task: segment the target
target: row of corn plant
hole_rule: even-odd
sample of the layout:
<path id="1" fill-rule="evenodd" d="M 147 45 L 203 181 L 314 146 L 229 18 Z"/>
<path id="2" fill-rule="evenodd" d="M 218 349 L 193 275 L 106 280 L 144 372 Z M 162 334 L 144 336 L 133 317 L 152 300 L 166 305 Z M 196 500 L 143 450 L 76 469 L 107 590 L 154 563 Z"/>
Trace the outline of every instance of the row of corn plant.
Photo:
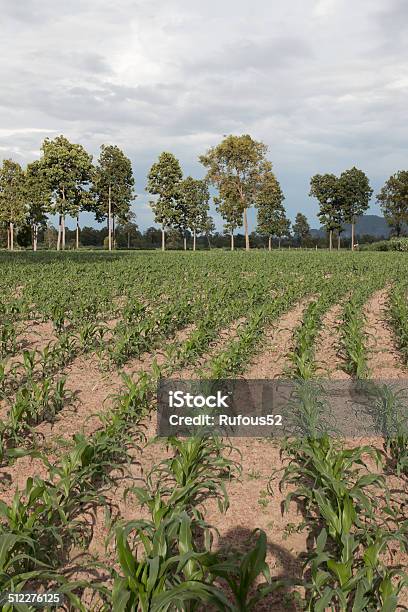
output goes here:
<path id="1" fill-rule="evenodd" d="M 408 399 L 407 388 L 403 387 L 396 381 L 395 383 L 387 382 L 368 381 L 362 387 L 365 393 L 367 400 L 364 408 L 367 413 L 373 419 L 376 429 L 384 439 L 384 450 L 387 456 L 391 459 L 393 471 L 399 476 L 404 475 L 408 476 Z"/>
<path id="2" fill-rule="evenodd" d="M 406 394 L 400 390 L 395 392 L 388 387 L 385 390 L 383 387 L 377 395 L 377 402 L 379 398 L 382 414 L 392 419 L 393 431 L 389 427 L 385 433 L 386 449 L 395 463 L 396 470 L 398 475 L 403 474 L 408 476 L 408 436 L 406 410 Z M 395 336 L 396 342 L 406 364 L 408 364 L 408 306 L 406 285 L 401 283 L 396 283 L 389 292 L 388 305 L 388 311 L 391 324 L 395 332 Z"/>
<path id="3" fill-rule="evenodd" d="M 26 445 L 29 439 L 32 444 L 33 427 L 46 420 L 51 422 L 55 417 L 73 398 L 73 394 L 67 391 L 64 377 L 54 383 L 49 379 L 44 379 L 39 382 L 32 381 L 19 388 L 13 400 L 9 404 L 6 417 L 0 424 L 0 465 L 5 458 L 12 456 L 8 451 L 21 445 Z"/>
<path id="4" fill-rule="evenodd" d="M 144 441 L 143 431 L 139 424 L 147 408 L 146 381 L 140 379 L 137 386 L 129 377 L 124 377 L 125 389 L 114 397 L 114 405 L 112 409 L 101 414 L 101 427 L 90 438 L 81 433 L 74 435 L 71 443 L 56 462 L 50 463 L 45 455 L 39 455 L 47 471 L 47 478 L 28 478 L 24 490 L 17 489 L 11 504 L 0 503 L 0 535 L 4 540 L 6 547 L 0 579 L 0 591 L 19 590 L 34 582 L 45 587 L 55 584 L 66 593 L 75 609 L 86 610 L 75 592 L 89 586 L 104 593 L 104 589 L 85 582 L 71 583 L 57 572 L 58 566 L 68 554 L 73 545 L 87 546 L 92 535 L 92 521 L 86 520 L 95 511 L 96 505 L 106 505 L 105 496 L 97 490 L 111 482 L 113 472 L 119 473 L 126 468 L 126 463 L 130 461 L 130 450 L 136 448 Z"/>
<path id="5" fill-rule="evenodd" d="M 145 480 L 144 486 L 132 487 L 125 494 L 134 494 L 142 505 L 148 507 L 151 519 L 117 523 L 114 529 L 120 571 L 114 571 L 114 585 L 112 595 L 113 612 L 137 610 L 143 611 L 190 610 L 202 609 L 203 605 L 214 609 L 240 612 L 253 610 L 259 601 L 281 584 L 272 583 L 266 561 L 266 537 L 264 532 L 257 530 L 255 544 L 250 551 L 240 556 L 223 555 L 222 551 L 214 552 L 212 544 L 212 528 L 205 520 L 202 503 L 212 497 L 218 499 L 220 511 L 225 512 L 229 506 L 224 481 L 240 475 L 240 465 L 230 457 L 231 447 L 214 436 L 205 437 L 195 436 L 185 440 L 170 438 L 168 442 L 174 454 L 151 469 Z M 259 575 L 265 578 L 265 583 L 256 585 Z"/>
<path id="6" fill-rule="evenodd" d="M 291 490 L 285 499 L 284 510 L 288 509 L 290 502 L 296 502 L 304 514 L 304 524 L 308 529 L 315 545 L 307 557 L 305 568 L 306 605 L 308 610 L 321 611 L 328 609 L 335 611 L 352 611 L 396 610 L 399 593 L 408 583 L 402 568 L 388 568 L 382 558 L 390 545 L 396 542 L 406 551 L 406 531 L 394 521 L 394 513 L 389 510 L 385 479 L 377 473 L 372 473 L 365 467 L 368 457 L 380 467 L 381 452 L 369 446 L 347 449 L 330 434 L 330 424 L 327 420 L 329 408 L 322 399 L 322 389 L 312 381 L 300 382 L 291 405 L 294 422 L 298 427 L 298 437 L 284 442 L 282 446 L 282 456 L 285 465 L 279 488 L 289 486 Z M 381 512 L 375 511 L 382 495 L 385 499 Z M 276 472 L 269 486 L 270 493 L 274 494 Z"/>

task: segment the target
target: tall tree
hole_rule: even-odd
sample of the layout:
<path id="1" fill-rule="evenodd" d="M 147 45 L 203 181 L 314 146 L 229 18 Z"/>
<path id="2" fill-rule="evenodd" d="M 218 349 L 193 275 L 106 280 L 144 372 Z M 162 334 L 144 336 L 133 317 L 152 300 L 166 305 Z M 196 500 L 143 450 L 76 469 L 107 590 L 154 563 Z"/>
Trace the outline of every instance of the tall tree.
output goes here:
<path id="1" fill-rule="evenodd" d="M 162 250 L 165 251 L 165 236 L 166 230 L 175 226 L 178 227 L 182 221 L 182 209 L 180 205 L 180 186 L 182 179 L 182 172 L 180 164 L 176 157 L 172 153 L 166 152 L 162 152 L 159 157 L 158 161 L 152 165 L 148 175 L 148 183 L 146 189 L 151 195 L 157 196 L 156 200 L 149 202 L 155 214 L 155 221 L 161 224 L 162 230 Z"/>
<path id="2" fill-rule="evenodd" d="M 117 229 L 125 235 L 126 235 L 127 247 L 129 250 L 131 247 L 131 238 L 136 239 L 138 235 L 140 235 L 138 230 L 138 226 L 135 222 L 136 214 L 131 210 L 125 219 L 119 219 L 120 226 Z"/>
<path id="3" fill-rule="evenodd" d="M 285 209 L 283 205 L 284 195 L 278 181 L 272 171 L 265 173 L 261 189 L 258 194 L 256 204 L 258 209 L 257 222 L 257 231 L 262 235 L 268 236 L 268 247 L 271 251 L 272 243 L 272 237 L 277 236 L 280 230 L 283 229 L 283 222 L 286 218 Z"/>
<path id="4" fill-rule="evenodd" d="M 210 215 L 207 215 L 205 222 L 202 226 L 201 229 L 201 233 L 203 233 L 207 238 L 208 244 L 210 249 L 211 249 L 211 245 L 210 238 L 211 234 L 215 231 L 215 225 L 213 219 Z"/>
<path id="5" fill-rule="evenodd" d="M 108 220 L 108 249 L 111 250 L 114 243 L 114 228 L 115 216 L 123 223 L 131 219 L 131 203 L 135 198 L 134 187 L 135 183 L 130 160 L 117 145 L 102 145 L 100 155 L 93 173 L 93 181 L 91 192 L 94 202 L 93 209 L 98 221 Z"/>
<path id="6" fill-rule="evenodd" d="M 319 202 L 320 210 L 317 216 L 329 235 L 329 250 L 332 251 L 333 241 L 333 231 L 341 231 L 343 210 L 340 195 L 340 190 L 339 179 L 333 174 L 326 174 L 321 175 L 317 174 L 311 178 L 310 185 L 311 189 L 309 195 L 316 198 Z"/>
<path id="7" fill-rule="evenodd" d="M 307 219 L 305 215 L 299 212 L 296 216 L 294 225 L 293 226 L 293 231 L 295 236 L 302 247 L 304 243 L 310 236 L 310 226 Z"/>
<path id="8" fill-rule="evenodd" d="M 19 164 L 10 159 L 5 159 L 0 169 L 0 220 L 8 225 L 8 248 L 14 251 L 14 231 L 15 225 L 24 221 L 26 217 L 26 211 L 24 195 L 24 172 Z"/>
<path id="9" fill-rule="evenodd" d="M 398 171 L 387 180 L 377 196 L 377 201 L 380 203 L 383 214 L 388 224 L 392 229 L 396 236 L 400 236 L 402 232 L 404 225 L 408 225 L 408 171 Z"/>
<path id="10" fill-rule="evenodd" d="M 207 169 L 207 180 L 218 189 L 221 200 L 228 200 L 236 206 L 235 216 L 243 215 L 246 250 L 250 250 L 247 215 L 247 209 L 254 205 L 262 185 L 264 174 L 271 170 L 271 164 L 266 159 L 267 146 L 261 142 L 254 141 L 250 135 L 233 136 L 229 135 L 220 144 L 209 149 L 205 155 L 200 156 L 200 161 Z"/>
<path id="11" fill-rule="evenodd" d="M 242 218 L 243 214 L 241 206 L 237 202 L 235 193 L 230 194 L 226 193 L 223 198 L 219 197 L 214 197 L 214 202 L 216 206 L 216 209 L 225 221 L 224 228 L 226 233 L 230 234 L 231 242 L 231 251 L 234 251 L 234 233 L 237 228 L 242 226 Z"/>
<path id="12" fill-rule="evenodd" d="M 275 230 L 275 234 L 278 239 L 278 246 L 280 250 L 281 244 L 281 239 L 285 237 L 288 238 L 290 237 L 291 226 L 291 222 L 285 215 L 281 215 L 277 221 Z"/>
<path id="13" fill-rule="evenodd" d="M 207 184 L 204 180 L 195 179 L 189 176 L 181 182 L 179 187 L 180 195 L 181 217 L 181 228 L 184 233 L 184 245 L 186 249 L 185 235 L 187 230 L 191 230 L 193 237 L 193 250 L 196 251 L 196 239 L 197 235 L 205 231 L 207 227 L 210 195 Z"/>
<path id="14" fill-rule="evenodd" d="M 355 167 L 345 171 L 339 176 L 339 190 L 342 203 L 344 218 L 346 222 L 351 224 L 351 249 L 354 250 L 355 240 L 355 228 L 356 218 L 364 213 L 368 208 L 373 191 L 370 185 L 369 180 L 365 173 Z"/>
<path id="15" fill-rule="evenodd" d="M 88 154 L 82 145 L 72 143 L 61 134 L 53 140 L 47 139 L 43 142 L 41 164 L 44 169 L 47 180 L 53 196 L 53 210 L 59 217 L 59 224 L 57 244 L 57 250 L 65 247 L 65 215 L 76 217 L 77 223 L 77 244 L 79 231 L 79 213 L 84 203 L 88 201 L 89 194 L 88 189 L 91 178 L 92 156 Z"/>
<path id="16" fill-rule="evenodd" d="M 47 214 L 51 209 L 51 200 L 52 194 L 44 170 L 40 161 L 37 160 L 29 164 L 28 163 L 25 173 L 24 190 L 25 200 L 28 211 L 27 223 L 30 225 L 31 231 L 33 250 L 37 251 L 38 235 L 38 231 L 40 227 L 46 228 L 47 218 Z"/>

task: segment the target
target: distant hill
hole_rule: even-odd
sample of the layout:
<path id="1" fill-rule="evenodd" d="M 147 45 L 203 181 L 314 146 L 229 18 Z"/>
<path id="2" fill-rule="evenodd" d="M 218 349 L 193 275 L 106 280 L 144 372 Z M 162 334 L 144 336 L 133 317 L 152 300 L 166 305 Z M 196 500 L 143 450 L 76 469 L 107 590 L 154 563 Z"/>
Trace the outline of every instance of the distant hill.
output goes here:
<path id="1" fill-rule="evenodd" d="M 356 224 L 356 235 L 371 235 L 380 238 L 388 238 L 390 234 L 390 229 L 384 217 L 376 215 L 365 215 L 358 218 Z M 311 230 L 311 234 L 316 237 L 322 237 L 326 236 L 326 231 L 322 228 Z M 345 224 L 344 226 L 345 230 L 342 237 L 351 237 L 351 224 Z"/>

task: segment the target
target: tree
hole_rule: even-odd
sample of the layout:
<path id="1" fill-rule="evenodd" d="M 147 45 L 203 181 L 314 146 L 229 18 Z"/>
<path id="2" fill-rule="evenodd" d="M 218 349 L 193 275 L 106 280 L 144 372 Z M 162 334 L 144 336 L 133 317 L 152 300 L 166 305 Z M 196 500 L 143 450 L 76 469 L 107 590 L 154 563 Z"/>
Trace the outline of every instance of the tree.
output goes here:
<path id="1" fill-rule="evenodd" d="M 186 250 L 186 242 L 185 237 L 187 229 L 191 231 L 193 236 L 193 250 L 196 251 L 196 236 L 206 230 L 208 217 L 210 195 L 206 181 L 193 178 L 189 176 L 181 182 L 179 188 L 180 196 L 181 218 L 180 228 L 184 234 L 184 247 Z"/>
<path id="2" fill-rule="evenodd" d="M 258 208 L 257 225 L 257 231 L 262 235 L 268 236 L 268 247 L 271 251 L 272 236 L 277 235 L 284 229 L 284 221 L 287 221 L 284 206 L 283 207 L 284 196 L 279 183 L 271 171 L 265 174 L 262 186 L 259 192 L 256 203 Z"/>
<path id="3" fill-rule="evenodd" d="M 28 210 L 27 222 L 31 229 L 31 238 L 34 252 L 37 250 L 38 236 L 38 232 L 41 227 L 45 228 L 47 221 L 47 213 L 51 208 L 51 201 L 52 193 L 47 180 L 44 170 L 40 161 L 37 160 L 27 165 L 25 173 L 24 192 L 26 205 Z"/>
<path id="4" fill-rule="evenodd" d="M 134 180 L 131 161 L 117 145 L 102 145 L 100 155 L 96 166 L 93 172 L 93 184 L 91 190 L 94 204 L 90 207 L 95 213 L 97 221 L 101 222 L 107 219 L 108 231 L 108 249 L 111 250 L 114 242 L 114 229 L 115 217 L 117 217 L 124 223 L 131 218 L 130 205 L 135 198 L 134 187 Z"/>
<path id="5" fill-rule="evenodd" d="M 320 206 L 320 210 L 317 216 L 329 235 L 329 250 L 332 251 L 333 235 L 333 231 L 337 231 L 340 233 L 342 226 L 342 217 L 343 213 L 340 195 L 340 188 L 339 179 L 333 174 L 325 174 L 323 175 L 317 174 L 311 178 L 310 185 L 311 187 L 309 195 L 317 199 Z"/>
<path id="6" fill-rule="evenodd" d="M 21 247 L 25 248 L 29 247 L 32 242 L 32 229 L 29 223 L 25 222 L 20 225 L 18 229 L 16 238 L 17 244 Z"/>
<path id="7" fill-rule="evenodd" d="M 303 245 L 305 241 L 310 237 L 310 227 L 306 216 L 299 212 L 296 216 L 295 220 L 295 224 L 293 226 L 293 231 L 295 236 L 301 245 Z"/>
<path id="8" fill-rule="evenodd" d="M 155 248 L 159 246 L 160 246 L 161 240 L 161 230 L 158 229 L 152 226 L 145 231 L 144 236 L 148 246 Z"/>
<path id="9" fill-rule="evenodd" d="M 91 179 L 92 156 L 88 154 L 82 145 L 72 143 L 61 134 L 53 140 L 46 138 L 42 146 L 42 157 L 40 161 L 53 197 L 53 209 L 59 216 L 59 225 L 57 243 L 57 250 L 65 247 L 65 215 L 76 217 L 77 222 L 77 247 L 79 243 L 79 212 L 89 199 L 88 185 Z"/>
<path id="10" fill-rule="evenodd" d="M 234 193 L 232 195 L 227 193 L 223 199 L 220 197 L 215 197 L 214 202 L 216 206 L 216 209 L 225 221 L 224 228 L 226 233 L 230 234 L 231 240 L 231 251 L 235 249 L 234 242 L 234 232 L 237 228 L 242 226 L 242 217 L 243 213 L 241 207 L 237 202 Z"/>
<path id="11" fill-rule="evenodd" d="M 220 144 L 215 147 L 210 148 L 206 155 L 200 156 L 200 161 L 207 169 L 207 180 L 218 189 L 221 200 L 228 200 L 230 205 L 234 205 L 235 209 L 232 215 L 236 218 L 243 215 L 246 250 L 249 250 L 249 241 L 247 215 L 247 209 L 255 203 L 262 184 L 264 174 L 271 170 L 271 164 L 266 159 L 267 146 L 261 142 L 257 142 L 248 135 L 237 136 L 229 135 Z"/>
<path id="12" fill-rule="evenodd" d="M 354 250 L 355 240 L 355 228 L 356 218 L 364 213 L 369 208 L 369 202 L 373 192 L 370 186 L 368 178 L 363 171 L 354 167 L 349 170 L 344 171 L 339 178 L 339 191 L 343 209 L 344 219 L 347 223 L 351 223 L 351 249 Z"/>
<path id="13" fill-rule="evenodd" d="M 120 224 L 118 227 L 118 234 L 121 233 L 126 237 L 126 243 L 127 249 L 131 249 L 131 239 L 134 240 L 140 236 L 140 233 L 138 229 L 138 225 L 134 221 L 136 214 L 132 211 L 130 211 L 127 220 L 120 220 Z M 118 245 L 123 247 L 123 241 L 118 239 Z"/>
<path id="14" fill-rule="evenodd" d="M 290 237 L 291 223 L 289 219 L 284 215 L 278 219 L 278 220 L 275 231 L 275 235 L 277 236 L 278 240 L 278 246 L 280 249 L 281 245 L 281 239 L 285 237 L 288 238 Z"/>
<path id="15" fill-rule="evenodd" d="M 398 171 L 387 180 L 377 196 L 377 200 L 380 204 L 385 218 L 395 234 L 399 237 L 401 235 L 404 225 L 408 224 L 408 171 Z"/>
<path id="16" fill-rule="evenodd" d="M 14 251 L 14 229 L 15 225 L 24 221 L 26 216 L 26 210 L 24 196 L 24 172 L 19 164 L 10 159 L 5 159 L 0 169 L 0 220 L 8 225 L 8 248 Z"/>
<path id="17" fill-rule="evenodd" d="M 207 238 L 209 248 L 211 249 L 211 245 L 210 238 L 211 234 L 215 231 L 215 225 L 213 220 L 211 216 L 207 214 L 205 221 L 201 227 L 201 233 L 203 233 Z"/>
<path id="18" fill-rule="evenodd" d="M 180 184 L 182 180 L 182 172 L 180 164 L 176 157 L 172 153 L 165 152 L 161 153 L 157 162 L 153 164 L 149 172 L 148 177 L 147 191 L 152 195 L 158 196 L 156 200 L 149 202 L 155 214 L 155 221 L 161 224 L 162 228 L 162 250 L 165 251 L 165 235 L 166 229 L 179 226 L 182 221 L 182 210 L 180 206 Z"/>

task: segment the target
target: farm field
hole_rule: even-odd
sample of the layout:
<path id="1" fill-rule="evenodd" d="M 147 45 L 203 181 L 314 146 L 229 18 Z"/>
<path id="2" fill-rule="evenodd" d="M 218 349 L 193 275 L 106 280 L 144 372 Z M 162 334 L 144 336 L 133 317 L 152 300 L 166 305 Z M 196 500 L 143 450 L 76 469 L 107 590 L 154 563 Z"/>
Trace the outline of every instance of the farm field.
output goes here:
<path id="1" fill-rule="evenodd" d="M 218 252 L 0 253 L 0 591 L 60 591 L 66 595 L 66 609 L 79 610 L 348 610 L 396 610 L 408 605 L 408 590 L 404 572 L 408 567 L 408 440 L 398 396 L 389 386 L 377 385 L 373 398 L 383 435 L 373 438 L 337 439 L 315 429 L 324 415 L 317 384 L 318 379 L 400 381 L 408 378 L 408 258 L 404 253 L 287 251 L 236 253 Z M 155 440 L 156 388 L 159 378 L 256 379 L 290 378 L 299 381 L 298 408 L 309 434 L 301 439 L 206 438 Z"/>

